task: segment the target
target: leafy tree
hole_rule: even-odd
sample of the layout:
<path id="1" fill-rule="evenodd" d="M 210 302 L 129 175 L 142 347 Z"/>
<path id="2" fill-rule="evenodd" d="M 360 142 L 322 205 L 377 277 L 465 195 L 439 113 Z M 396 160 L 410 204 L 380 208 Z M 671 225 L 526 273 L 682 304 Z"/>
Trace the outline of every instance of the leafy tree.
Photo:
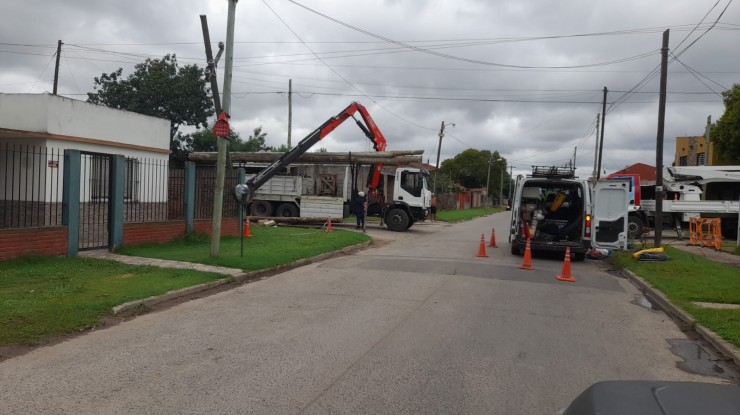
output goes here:
<path id="1" fill-rule="evenodd" d="M 733 165 L 740 164 L 740 84 L 734 84 L 732 88 L 722 93 L 725 110 L 724 114 L 713 124 L 710 130 L 710 138 L 721 161 L 727 164 Z"/>
<path id="2" fill-rule="evenodd" d="M 446 188 L 442 182 L 449 181 L 455 182 L 467 188 L 476 188 L 485 187 L 488 182 L 489 187 L 487 188 L 489 196 L 498 195 L 501 184 L 501 174 L 503 174 L 504 194 L 508 192 L 508 186 L 510 178 L 506 170 L 506 160 L 502 158 L 498 151 L 491 152 L 487 150 L 482 150 L 468 149 L 458 154 L 451 159 L 443 161 L 438 172 L 437 177 L 438 185 L 444 189 Z M 489 162 L 490 164 L 490 177 L 489 174 Z"/>
<path id="3" fill-rule="evenodd" d="M 178 66 L 176 56 L 167 54 L 161 59 L 147 59 L 142 63 L 136 65 L 133 73 L 124 78 L 121 68 L 114 72 L 94 78 L 94 92 L 88 93 L 88 101 L 110 107 L 168 119 L 171 123 L 170 134 L 170 148 L 174 154 L 182 154 L 188 144 L 183 142 L 188 137 L 178 132 L 180 126 L 187 125 L 201 127 L 206 126 L 207 119 L 213 114 L 213 105 L 202 69 L 195 65 Z"/>
<path id="4" fill-rule="evenodd" d="M 288 152 L 290 150 L 287 145 L 287 144 L 284 143 L 282 144 L 276 148 L 272 147 L 270 147 L 268 151 L 270 151 L 282 153 Z"/>
<path id="5" fill-rule="evenodd" d="M 238 132 L 233 129 L 230 130 L 229 141 L 229 151 L 247 152 L 272 151 L 271 147 L 265 145 L 265 140 L 267 133 L 262 131 L 262 126 L 253 129 L 253 133 L 246 141 L 242 140 Z M 216 138 L 213 132 L 213 125 L 208 128 L 197 131 L 191 134 L 184 140 L 187 144 L 190 151 L 203 152 L 213 152 L 217 151 L 217 143 Z"/>

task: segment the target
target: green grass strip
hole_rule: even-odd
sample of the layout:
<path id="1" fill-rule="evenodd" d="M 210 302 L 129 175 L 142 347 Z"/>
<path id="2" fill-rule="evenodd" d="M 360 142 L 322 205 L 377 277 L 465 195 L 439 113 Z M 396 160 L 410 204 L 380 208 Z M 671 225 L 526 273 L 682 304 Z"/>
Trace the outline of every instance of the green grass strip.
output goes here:
<path id="1" fill-rule="evenodd" d="M 439 221 L 452 222 L 456 222 L 468 220 L 479 217 L 503 211 L 504 209 L 500 207 L 486 207 L 482 208 L 477 208 L 453 210 L 437 211 L 437 218 Z"/>
<path id="2" fill-rule="evenodd" d="M 701 256 L 682 251 L 668 246 L 665 251 L 671 259 L 665 262 L 640 262 L 632 258 L 629 252 L 616 253 L 611 258 L 616 264 L 637 274 L 663 293 L 676 305 L 695 317 L 699 323 L 711 329 L 740 348 L 740 310 L 720 309 L 710 309 L 693 306 L 691 302 L 707 302 L 729 304 L 740 304 L 740 268 L 711 261 Z"/>
<path id="3" fill-rule="evenodd" d="M 130 301 L 164 293 L 178 289 L 221 279 L 223 275 L 190 270 L 170 269 L 122 264 L 112 261 L 85 258 L 29 257 L 0 263 L 0 345 L 34 345 L 49 337 L 75 332 L 94 325 L 115 306 Z"/>

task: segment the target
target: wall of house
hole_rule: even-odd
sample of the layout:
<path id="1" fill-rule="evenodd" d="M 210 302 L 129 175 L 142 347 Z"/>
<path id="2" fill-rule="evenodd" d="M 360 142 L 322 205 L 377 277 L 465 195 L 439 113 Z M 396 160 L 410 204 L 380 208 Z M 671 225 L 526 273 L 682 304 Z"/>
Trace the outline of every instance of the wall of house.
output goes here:
<path id="1" fill-rule="evenodd" d="M 164 119 L 106 107 L 50 94 L 0 94 L 0 128 L 40 133 L 44 133 L 87 139 L 100 140 L 165 150 L 169 150 L 170 122 Z"/>
<path id="2" fill-rule="evenodd" d="M 25 255 L 66 255 L 67 249 L 67 227 L 44 227 L 42 228 L 22 228 L 0 229 L 0 260 L 6 260 Z"/>

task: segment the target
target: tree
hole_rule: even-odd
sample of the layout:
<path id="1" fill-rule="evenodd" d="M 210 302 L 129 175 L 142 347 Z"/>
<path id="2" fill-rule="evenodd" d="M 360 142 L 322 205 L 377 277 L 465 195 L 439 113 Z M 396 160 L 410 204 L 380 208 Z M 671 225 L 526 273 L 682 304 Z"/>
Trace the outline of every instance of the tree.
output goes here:
<path id="1" fill-rule="evenodd" d="M 176 56 L 167 54 L 161 59 L 147 59 L 142 63 L 136 65 L 133 73 L 124 79 L 121 68 L 114 72 L 94 78 L 94 92 L 88 93 L 88 102 L 104 105 L 110 107 L 168 119 L 171 123 L 170 130 L 170 148 L 174 154 L 182 154 L 188 145 L 182 141 L 188 138 L 178 131 L 181 126 L 188 125 L 198 128 L 206 126 L 207 119 L 213 114 L 213 105 L 202 69 L 195 65 L 178 66 Z"/>
<path id="2" fill-rule="evenodd" d="M 506 171 L 506 160 L 502 158 L 498 151 L 491 152 L 487 150 L 482 151 L 473 149 L 468 149 L 458 154 L 451 159 L 443 161 L 437 174 L 439 177 L 438 182 L 443 180 L 444 176 L 451 177 L 451 180 L 467 188 L 476 188 L 485 187 L 488 182 L 488 194 L 497 196 L 501 187 L 501 175 L 503 174 L 504 189 L 507 189 L 510 178 Z M 490 177 L 489 174 L 489 162 L 490 164 Z"/>
<path id="3" fill-rule="evenodd" d="M 230 130 L 229 141 L 229 151 L 245 152 L 272 151 L 271 147 L 265 145 L 265 140 L 267 133 L 262 131 L 262 126 L 254 129 L 247 141 L 242 140 L 238 132 L 233 129 Z M 217 143 L 216 138 L 213 132 L 213 125 L 208 128 L 197 131 L 189 135 L 183 141 L 187 143 L 187 147 L 189 151 L 198 152 L 213 152 L 217 151 Z"/>
<path id="4" fill-rule="evenodd" d="M 719 159 L 726 164 L 735 165 L 740 164 L 740 84 L 734 84 L 732 88 L 722 93 L 725 110 L 724 114 L 711 126 L 710 133 L 710 138 L 714 146 L 714 151 L 719 155 Z"/>

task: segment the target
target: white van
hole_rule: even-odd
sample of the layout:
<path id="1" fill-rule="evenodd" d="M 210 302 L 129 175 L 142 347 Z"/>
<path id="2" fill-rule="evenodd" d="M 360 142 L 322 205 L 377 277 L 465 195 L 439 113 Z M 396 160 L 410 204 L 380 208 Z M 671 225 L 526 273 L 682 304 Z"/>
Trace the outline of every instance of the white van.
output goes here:
<path id="1" fill-rule="evenodd" d="M 575 261 L 583 260 L 588 249 L 592 247 L 615 249 L 626 249 L 627 237 L 629 194 L 629 182 L 622 180 L 609 180 L 599 181 L 593 189 L 589 182 L 575 177 L 573 168 L 533 166 L 533 174 L 525 176 L 518 176 L 511 206 L 511 223 L 509 239 L 512 254 L 517 255 L 523 253 L 529 238 L 532 251 L 547 251 L 564 252 L 568 246 Z"/>

